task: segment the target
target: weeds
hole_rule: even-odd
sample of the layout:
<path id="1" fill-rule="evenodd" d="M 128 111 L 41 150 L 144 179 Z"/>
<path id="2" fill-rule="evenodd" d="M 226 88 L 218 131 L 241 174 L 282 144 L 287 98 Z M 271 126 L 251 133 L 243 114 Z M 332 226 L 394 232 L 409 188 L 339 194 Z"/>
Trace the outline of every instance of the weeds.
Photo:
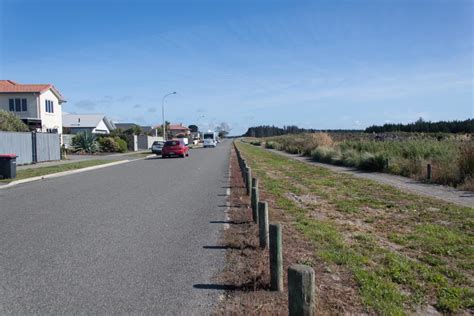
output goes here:
<path id="1" fill-rule="evenodd" d="M 350 137 L 345 141 L 341 135 L 337 135 L 339 141 L 335 143 L 328 133 L 314 133 L 310 134 L 287 135 L 268 138 L 265 144 L 266 148 L 281 150 L 291 153 L 311 156 L 315 161 L 358 168 L 363 170 L 385 172 L 420 179 L 426 179 L 426 164 L 431 163 L 433 172 L 431 182 L 454 186 L 459 186 L 464 189 L 473 190 L 474 166 L 474 143 L 471 137 L 431 137 L 424 135 L 412 136 L 404 138 L 388 138 L 384 140 L 371 140 L 365 134 L 357 139 Z"/>
<path id="2" fill-rule="evenodd" d="M 329 265 L 336 265 L 348 270 L 355 281 L 364 305 L 379 314 L 402 314 L 413 312 L 423 313 L 429 304 L 442 313 L 461 313 L 473 308 L 474 296 L 471 274 L 474 264 L 473 244 L 474 210 L 402 192 L 397 189 L 347 175 L 331 173 L 324 169 L 288 159 L 249 145 L 239 145 L 260 180 L 262 192 L 273 199 L 275 207 L 293 216 L 295 227 L 313 242 L 317 258 Z M 295 201 L 288 192 L 301 196 L 318 195 L 317 204 L 310 206 Z M 330 153 L 331 159 L 338 156 L 328 149 L 324 154 Z"/>

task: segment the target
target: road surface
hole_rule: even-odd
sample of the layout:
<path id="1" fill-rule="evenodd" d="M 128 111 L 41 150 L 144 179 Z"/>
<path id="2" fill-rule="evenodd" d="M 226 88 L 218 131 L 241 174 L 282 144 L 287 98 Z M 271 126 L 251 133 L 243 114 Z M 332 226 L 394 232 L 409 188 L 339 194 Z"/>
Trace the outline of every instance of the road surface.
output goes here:
<path id="1" fill-rule="evenodd" d="M 225 220 L 226 191 L 228 184 L 228 163 L 231 141 L 226 141 L 216 148 L 191 150 L 188 158 L 142 160 L 68 176 L 29 183 L 6 189 L 0 191 L 0 314 L 95 314 L 99 313 L 194 314 L 210 313 L 221 292 L 213 283 L 211 277 L 224 265 L 224 251 L 207 246 L 217 245 L 222 224 L 214 223 Z"/>

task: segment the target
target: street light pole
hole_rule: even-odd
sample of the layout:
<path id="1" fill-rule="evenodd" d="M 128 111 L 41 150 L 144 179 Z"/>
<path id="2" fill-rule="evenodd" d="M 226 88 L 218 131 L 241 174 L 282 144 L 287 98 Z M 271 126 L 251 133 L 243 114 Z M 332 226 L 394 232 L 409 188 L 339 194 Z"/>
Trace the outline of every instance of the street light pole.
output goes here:
<path id="1" fill-rule="evenodd" d="M 165 120 L 164 103 L 165 98 L 170 95 L 177 94 L 176 92 L 171 92 L 173 93 L 169 93 L 163 96 L 162 101 L 162 120 L 163 120 L 162 124 L 163 140 L 166 141 L 166 131 Z"/>

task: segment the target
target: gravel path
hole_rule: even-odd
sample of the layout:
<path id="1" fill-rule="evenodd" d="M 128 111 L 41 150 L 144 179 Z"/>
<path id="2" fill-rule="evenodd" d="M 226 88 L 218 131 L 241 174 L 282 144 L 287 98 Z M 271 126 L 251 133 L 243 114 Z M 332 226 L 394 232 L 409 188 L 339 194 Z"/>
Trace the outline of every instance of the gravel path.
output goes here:
<path id="1" fill-rule="evenodd" d="M 402 190 L 434 198 L 437 198 L 449 202 L 468 207 L 474 207 L 474 192 L 462 191 L 451 187 L 439 185 L 423 183 L 413 179 L 384 173 L 372 172 L 366 172 L 352 168 L 338 166 L 316 162 L 310 158 L 279 151 L 270 149 L 267 150 L 280 155 L 300 161 L 339 172 L 353 175 L 357 177 L 377 181 L 377 182 L 390 185 Z"/>

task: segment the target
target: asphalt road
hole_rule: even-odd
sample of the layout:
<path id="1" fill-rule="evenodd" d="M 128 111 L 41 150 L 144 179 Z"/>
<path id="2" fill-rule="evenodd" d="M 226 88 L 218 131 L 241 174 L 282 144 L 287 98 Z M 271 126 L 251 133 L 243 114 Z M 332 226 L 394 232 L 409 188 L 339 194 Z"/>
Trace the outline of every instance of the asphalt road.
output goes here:
<path id="1" fill-rule="evenodd" d="M 0 314 L 84 314 L 127 313 L 166 314 L 208 314 L 221 292 L 210 279 L 224 264 L 224 251 L 210 247 L 217 245 L 222 224 L 214 223 L 225 220 L 226 191 L 228 183 L 228 162 L 231 142 L 227 141 L 212 149 L 193 149 L 188 158 L 140 160 L 120 165 L 63 177 L 25 184 L 0 191 Z"/>

